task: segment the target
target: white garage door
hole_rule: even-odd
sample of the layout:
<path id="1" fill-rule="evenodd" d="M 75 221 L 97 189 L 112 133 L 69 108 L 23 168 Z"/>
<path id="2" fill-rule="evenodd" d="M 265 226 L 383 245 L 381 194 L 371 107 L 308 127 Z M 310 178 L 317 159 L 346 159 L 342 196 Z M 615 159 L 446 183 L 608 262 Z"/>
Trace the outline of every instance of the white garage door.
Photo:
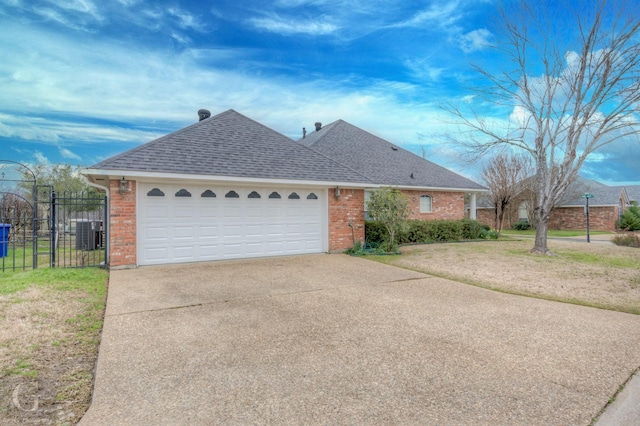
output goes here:
<path id="1" fill-rule="evenodd" d="M 154 184 L 140 183 L 138 195 L 138 264 L 146 265 L 310 253 L 326 252 L 325 236 L 326 220 L 326 190 L 277 187 L 235 187 L 231 186 Z"/>

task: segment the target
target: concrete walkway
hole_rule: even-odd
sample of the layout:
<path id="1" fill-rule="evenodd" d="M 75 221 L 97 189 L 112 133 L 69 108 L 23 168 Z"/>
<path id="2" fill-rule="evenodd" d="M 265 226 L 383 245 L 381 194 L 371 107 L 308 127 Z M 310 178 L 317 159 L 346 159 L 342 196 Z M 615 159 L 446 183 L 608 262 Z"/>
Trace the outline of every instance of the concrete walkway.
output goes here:
<path id="1" fill-rule="evenodd" d="M 273 424 L 506 424 L 588 425 L 640 364 L 640 317 L 631 315 L 498 293 L 344 255 L 315 255 L 294 257 L 143 268 L 112 272 L 93 402 L 80 425 Z"/>

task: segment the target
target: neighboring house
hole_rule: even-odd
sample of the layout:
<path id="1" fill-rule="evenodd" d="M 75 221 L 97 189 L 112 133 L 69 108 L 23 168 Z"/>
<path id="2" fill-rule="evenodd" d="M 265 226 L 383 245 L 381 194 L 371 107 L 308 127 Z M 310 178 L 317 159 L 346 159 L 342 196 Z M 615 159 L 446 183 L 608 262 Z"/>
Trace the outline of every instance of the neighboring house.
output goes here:
<path id="1" fill-rule="evenodd" d="M 618 221 L 624 210 L 629 204 L 629 198 L 626 187 L 620 186 L 608 186 L 595 181 L 579 177 L 575 182 L 570 185 L 556 207 L 552 211 L 548 224 L 549 229 L 586 229 L 586 199 L 582 197 L 586 192 L 595 195 L 589 199 L 589 208 L 590 230 L 615 231 Z M 510 228 L 518 221 L 529 221 L 533 218 L 532 205 L 532 190 L 526 186 L 512 201 L 505 216 L 504 228 Z M 493 227 L 495 223 L 495 209 L 491 204 L 488 198 L 483 196 L 478 200 L 477 219 Z"/>
<path id="2" fill-rule="evenodd" d="M 83 171 L 90 181 L 108 191 L 110 200 L 109 261 L 111 267 L 131 267 L 143 265 L 310 253 L 343 250 L 364 239 L 364 192 L 385 186 L 396 186 L 412 198 L 412 217 L 441 218 L 462 218 L 464 214 L 464 194 L 469 192 L 474 203 L 476 194 L 485 191 L 482 186 L 344 122 L 339 121 L 308 135 L 299 143 L 232 110 L 213 116 L 204 111 L 199 122 L 101 162 Z"/>
<path id="3" fill-rule="evenodd" d="M 625 186 L 629 200 L 629 202 L 634 202 L 640 205 L 640 185 L 628 185 L 630 186 Z"/>

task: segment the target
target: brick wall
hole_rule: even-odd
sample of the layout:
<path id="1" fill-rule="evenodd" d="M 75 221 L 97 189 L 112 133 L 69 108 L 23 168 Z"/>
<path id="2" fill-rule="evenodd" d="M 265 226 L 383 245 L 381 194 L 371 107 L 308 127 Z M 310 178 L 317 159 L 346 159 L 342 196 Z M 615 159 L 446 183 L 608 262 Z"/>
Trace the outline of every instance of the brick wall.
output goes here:
<path id="1" fill-rule="evenodd" d="M 491 228 L 495 228 L 495 209 L 482 208 L 475 211 L 477 216 L 476 220 L 491 227 Z M 503 224 L 504 227 L 509 227 L 505 220 Z"/>
<path id="2" fill-rule="evenodd" d="M 328 200 L 329 240 L 329 251 L 340 251 L 353 247 L 353 241 L 359 241 L 364 244 L 364 189 L 341 189 L 339 199 L 334 196 L 334 188 L 328 188 Z M 350 222 L 354 228 L 349 227 Z"/>
<path id="3" fill-rule="evenodd" d="M 559 207 L 552 211 L 548 225 L 549 229 L 568 230 L 586 229 L 586 217 L 584 207 Z M 602 231 L 615 231 L 618 218 L 618 206 L 606 206 L 604 207 L 590 207 L 590 229 Z M 477 209 L 477 220 L 488 225 L 493 228 L 495 227 L 495 213 L 494 209 L 484 209 Z M 503 225 L 505 229 L 512 227 L 517 219 L 517 210 L 513 208 L 506 213 Z"/>
<path id="4" fill-rule="evenodd" d="M 414 190 L 400 190 L 409 198 L 410 219 L 437 220 L 456 220 L 464 218 L 464 193 L 460 192 L 412 191 Z M 432 197 L 432 213 L 420 213 L 420 197 L 423 195 L 428 195 Z"/>
<path id="5" fill-rule="evenodd" d="M 353 239 L 364 243 L 364 189 L 341 189 L 341 194 L 339 198 L 334 197 L 334 188 L 329 188 L 328 192 L 329 202 L 329 251 L 339 251 L 353 247 Z M 458 192 L 444 192 L 401 190 L 409 199 L 410 218 L 428 220 L 455 220 L 464 218 L 464 193 Z M 420 195 L 430 195 L 432 199 L 432 213 L 420 213 Z M 353 226 L 353 236 L 352 229 L 349 225 L 350 221 Z"/>
<path id="6" fill-rule="evenodd" d="M 586 229 L 586 216 L 584 207 L 562 207 L 553 209 L 549 222 L 549 229 Z M 603 207 L 589 207 L 589 213 L 590 229 L 602 231 L 615 231 L 618 218 L 618 206 L 605 206 Z"/>
<path id="7" fill-rule="evenodd" d="M 137 263 L 136 228 L 136 181 L 128 181 L 128 188 L 130 190 L 122 195 L 119 191 L 120 180 L 110 180 L 110 267 L 116 268 L 129 267 L 135 267 Z"/>

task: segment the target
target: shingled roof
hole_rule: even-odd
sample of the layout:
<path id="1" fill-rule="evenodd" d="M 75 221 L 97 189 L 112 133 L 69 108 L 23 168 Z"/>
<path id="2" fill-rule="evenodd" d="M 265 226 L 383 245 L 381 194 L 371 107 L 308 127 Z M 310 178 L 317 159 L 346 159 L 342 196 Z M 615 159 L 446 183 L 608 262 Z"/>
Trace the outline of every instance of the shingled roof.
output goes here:
<path id="1" fill-rule="evenodd" d="M 586 202 L 582 195 L 586 193 L 594 194 L 594 198 L 590 199 L 590 204 L 594 206 L 615 206 L 619 205 L 621 195 L 625 188 L 621 186 L 609 186 L 593 180 L 587 179 L 579 176 L 574 182 L 569 185 L 563 196 L 557 204 L 557 207 L 584 207 Z M 478 208 L 495 208 L 491 199 L 488 195 L 478 198 Z M 533 177 L 529 177 L 520 182 L 521 188 L 517 191 L 518 195 L 523 190 L 528 189 L 533 190 L 534 181 Z"/>
<path id="2" fill-rule="evenodd" d="M 586 202 L 582 195 L 586 193 L 590 193 L 595 196 L 590 200 L 590 204 L 594 206 L 615 206 L 619 205 L 622 192 L 625 187 L 617 186 L 608 186 L 599 182 L 580 177 L 576 181 L 569 185 L 566 192 L 557 205 L 561 207 L 580 206 L 584 206 Z"/>
<path id="3" fill-rule="evenodd" d="M 354 170 L 331 159 L 233 110 L 229 110 L 110 158 L 91 166 L 89 170 L 147 172 L 277 179 L 359 183 L 373 183 L 368 178 Z"/>
<path id="4" fill-rule="evenodd" d="M 625 186 L 626 192 L 627 190 L 628 197 L 630 201 L 634 201 L 638 203 L 640 203 L 640 185 L 627 185 L 629 186 Z"/>
<path id="5" fill-rule="evenodd" d="M 316 131 L 309 134 L 298 142 L 343 164 L 365 176 L 377 184 L 394 186 L 465 190 L 485 190 L 486 188 L 470 180 L 447 169 L 422 158 L 385 140 L 365 131 L 342 120 L 338 120 Z"/>

